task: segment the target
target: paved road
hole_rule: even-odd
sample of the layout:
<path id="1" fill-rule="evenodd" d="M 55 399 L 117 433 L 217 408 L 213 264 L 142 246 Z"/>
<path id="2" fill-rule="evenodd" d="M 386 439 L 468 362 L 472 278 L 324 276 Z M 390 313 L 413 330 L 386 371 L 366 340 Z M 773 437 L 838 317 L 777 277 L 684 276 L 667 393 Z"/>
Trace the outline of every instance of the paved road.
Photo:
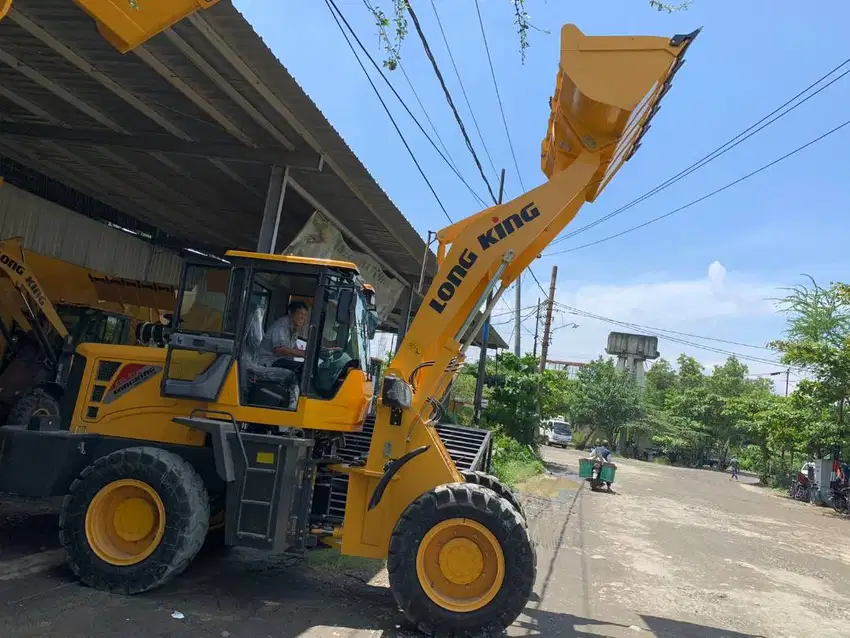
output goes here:
<path id="1" fill-rule="evenodd" d="M 575 477 L 579 455 L 573 451 L 545 450 L 550 472 L 525 486 L 524 498 L 538 551 L 540 571 L 534 599 L 509 634 L 513 636 L 659 636 L 705 638 L 747 636 L 845 635 L 850 623 L 850 556 L 847 546 L 850 524 L 821 509 L 790 502 L 756 487 L 731 482 L 727 475 L 623 461 L 618 471 L 615 494 L 591 493 Z M 240 550 L 225 553 L 206 550 L 184 576 L 162 590 L 131 598 L 104 594 L 79 586 L 62 565 L 55 538 L 55 511 L 52 506 L 34 506 L 0 499 L 0 636 L 7 638 L 52 635 L 72 637 L 321 637 L 414 637 L 394 605 L 380 564 L 336 558 L 328 552 L 314 554 L 307 564 Z M 174 611 L 182 612 L 183 620 L 171 618 Z"/>

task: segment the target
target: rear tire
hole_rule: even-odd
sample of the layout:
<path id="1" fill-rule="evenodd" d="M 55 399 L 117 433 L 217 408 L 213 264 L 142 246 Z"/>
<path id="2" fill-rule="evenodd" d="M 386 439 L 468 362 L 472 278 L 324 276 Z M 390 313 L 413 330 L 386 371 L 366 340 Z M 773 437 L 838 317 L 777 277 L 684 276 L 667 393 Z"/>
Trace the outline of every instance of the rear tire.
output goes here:
<path id="1" fill-rule="evenodd" d="M 202 479 L 190 464 L 174 453 L 151 447 L 137 447 L 120 450 L 98 459 L 83 471 L 64 500 L 60 517 L 60 540 L 66 551 L 70 567 L 83 583 L 96 589 L 117 593 L 134 594 L 151 590 L 167 582 L 185 570 L 202 546 L 209 526 L 210 512 L 208 496 Z"/>
<path id="2" fill-rule="evenodd" d="M 36 415 L 55 416 L 60 416 L 60 406 L 58 400 L 42 388 L 36 388 L 28 391 L 23 394 L 16 400 L 7 416 L 6 423 L 12 425 L 28 425 L 31 417 Z"/>
<path id="3" fill-rule="evenodd" d="M 527 517 L 523 507 L 513 490 L 502 482 L 495 476 L 478 471 L 462 471 L 461 473 L 467 483 L 473 483 L 492 490 L 498 495 L 508 501 L 517 511 L 523 520 L 527 525 Z"/>
<path id="4" fill-rule="evenodd" d="M 408 506 L 398 521 L 390 541 L 388 564 L 390 586 L 397 603 L 410 621 L 423 633 L 430 636 L 457 637 L 499 635 L 522 613 L 531 595 L 536 575 L 536 555 L 525 524 L 513 506 L 490 489 L 470 483 L 454 483 L 437 487 L 421 496 Z"/>

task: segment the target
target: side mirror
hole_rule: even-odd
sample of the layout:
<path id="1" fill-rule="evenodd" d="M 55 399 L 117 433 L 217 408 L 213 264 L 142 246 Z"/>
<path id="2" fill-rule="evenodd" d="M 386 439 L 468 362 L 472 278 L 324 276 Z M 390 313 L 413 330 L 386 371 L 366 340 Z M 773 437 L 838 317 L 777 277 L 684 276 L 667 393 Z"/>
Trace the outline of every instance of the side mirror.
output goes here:
<path id="1" fill-rule="evenodd" d="M 349 289 L 340 290 L 336 313 L 336 322 L 342 324 L 350 324 L 352 319 L 356 298 L 354 291 Z"/>

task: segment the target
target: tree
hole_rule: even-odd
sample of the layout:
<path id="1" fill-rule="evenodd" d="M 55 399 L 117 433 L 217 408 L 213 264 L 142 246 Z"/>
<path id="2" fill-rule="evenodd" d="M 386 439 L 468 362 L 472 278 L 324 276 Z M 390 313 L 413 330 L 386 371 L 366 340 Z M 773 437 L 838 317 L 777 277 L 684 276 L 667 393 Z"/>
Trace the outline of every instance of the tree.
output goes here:
<path id="1" fill-rule="evenodd" d="M 575 384 L 564 371 L 546 370 L 542 373 L 540 396 L 540 417 L 544 419 L 560 416 L 568 416 L 571 412 L 570 400 Z"/>
<path id="2" fill-rule="evenodd" d="M 411 0 L 362 0 L 374 20 L 380 42 L 385 52 L 384 67 L 390 70 L 395 70 L 399 64 L 401 56 L 400 52 L 401 46 L 407 35 L 409 28 L 407 16 L 411 10 Z M 521 61 L 525 62 L 526 52 L 530 45 L 528 37 L 529 31 L 533 29 L 548 34 L 549 32 L 533 25 L 526 9 L 529 0 L 511 0 L 519 43 Z M 645 0 L 651 8 L 670 13 L 685 10 L 690 6 L 691 0 L 687 0 L 678 4 L 670 3 L 659 0 Z"/>
<path id="3" fill-rule="evenodd" d="M 805 369 L 811 378 L 799 383 L 796 392 L 809 398 L 824 408 L 834 409 L 838 436 L 846 437 L 845 418 L 845 408 L 850 390 L 850 296 L 846 284 L 834 283 L 826 288 L 821 287 L 813 278 L 809 277 L 810 285 L 798 285 L 788 290 L 788 295 L 779 301 L 779 306 L 788 316 L 786 338 L 772 342 L 771 346 L 782 354 L 781 359 L 783 363 Z"/>
<path id="4" fill-rule="evenodd" d="M 579 369 L 571 397 L 571 416 L 573 424 L 590 428 L 587 438 L 589 441 L 598 432 L 610 441 L 614 441 L 620 429 L 629 423 L 638 419 L 642 414 L 641 399 L 638 389 L 629 375 L 623 371 L 617 371 L 612 360 L 600 358 Z"/>
<path id="5" fill-rule="evenodd" d="M 500 427 L 511 437 L 522 443 L 533 445 L 540 419 L 538 411 L 538 394 L 542 380 L 538 370 L 538 361 L 536 357 L 529 355 L 517 357 L 512 353 L 501 353 L 489 362 L 487 373 L 493 382 L 491 389 L 488 407 L 484 412 L 484 416 L 489 425 Z"/>
<path id="6" fill-rule="evenodd" d="M 678 377 L 676 372 L 670 362 L 663 358 L 659 358 L 649 369 L 646 374 L 646 384 L 645 389 L 647 401 L 651 404 L 658 407 L 663 407 L 666 397 L 677 387 Z"/>

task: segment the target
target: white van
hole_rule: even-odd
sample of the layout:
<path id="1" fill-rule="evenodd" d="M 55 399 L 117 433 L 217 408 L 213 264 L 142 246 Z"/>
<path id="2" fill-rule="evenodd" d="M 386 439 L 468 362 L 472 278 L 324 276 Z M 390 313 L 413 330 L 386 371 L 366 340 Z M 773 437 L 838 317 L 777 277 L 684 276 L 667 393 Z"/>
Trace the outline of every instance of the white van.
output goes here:
<path id="1" fill-rule="evenodd" d="M 557 417 L 543 422 L 540 427 L 540 432 L 542 441 L 545 445 L 558 446 L 565 448 L 572 444 L 572 429 L 570 424 L 562 418 Z"/>

